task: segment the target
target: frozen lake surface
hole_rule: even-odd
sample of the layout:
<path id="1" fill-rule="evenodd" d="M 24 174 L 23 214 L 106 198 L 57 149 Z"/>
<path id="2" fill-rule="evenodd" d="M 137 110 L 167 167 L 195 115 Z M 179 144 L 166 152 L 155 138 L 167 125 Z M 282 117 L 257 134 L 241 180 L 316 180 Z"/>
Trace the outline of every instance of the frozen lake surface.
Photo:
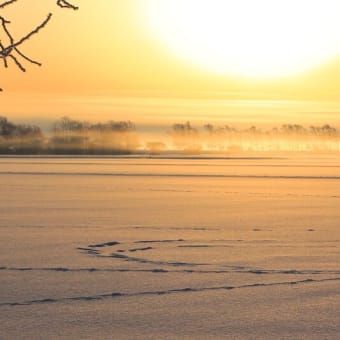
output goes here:
<path id="1" fill-rule="evenodd" d="M 8 157 L 0 158 L 0 339 L 74 338 L 105 339 L 196 338 L 266 339 L 277 338 L 339 339 L 340 328 L 340 160 L 337 156 L 297 158 L 116 158 Z"/>

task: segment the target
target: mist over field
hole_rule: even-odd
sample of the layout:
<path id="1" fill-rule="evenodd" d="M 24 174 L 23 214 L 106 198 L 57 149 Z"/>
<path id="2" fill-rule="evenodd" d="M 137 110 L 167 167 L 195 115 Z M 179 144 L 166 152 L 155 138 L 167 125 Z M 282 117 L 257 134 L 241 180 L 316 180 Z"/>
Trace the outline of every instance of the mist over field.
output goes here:
<path id="1" fill-rule="evenodd" d="M 220 153 L 249 153 L 270 152 L 274 153 L 291 152 L 340 152 L 340 131 L 328 124 L 307 127 L 297 124 L 286 124 L 269 129 L 262 129 L 254 126 L 244 129 L 240 129 L 227 125 L 215 125 L 208 123 L 198 128 L 188 121 L 181 123 L 176 123 L 161 131 L 146 132 L 144 126 L 144 131 L 130 121 L 112 121 L 94 123 L 87 121 L 75 120 L 65 116 L 51 124 L 49 130 L 44 132 L 39 126 L 27 124 L 14 124 L 3 116 L 0 120 L 0 152 L 6 154 L 133 154 L 139 153 L 160 154 L 174 152 L 187 154 Z"/>

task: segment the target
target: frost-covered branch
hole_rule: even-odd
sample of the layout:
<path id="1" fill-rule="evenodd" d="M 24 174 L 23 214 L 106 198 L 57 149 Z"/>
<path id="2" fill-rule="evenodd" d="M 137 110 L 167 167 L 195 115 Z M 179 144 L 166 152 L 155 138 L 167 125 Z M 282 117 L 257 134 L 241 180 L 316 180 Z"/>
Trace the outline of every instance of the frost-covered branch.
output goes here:
<path id="1" fill-rule="evenodd" d="M 58 6 L 64 8 L 69 8 L 77 11 L 78 7 L 72 4 L 68 1 L 64 0 L 58 0 L 57 3 Z M 13 0 L 15 1 L 17 0 Z"/>
<path id="2" fill-rule="evenodd" d="M 2 59 L 4 67 L 8 69 L 10 60 L 15 65 L 23 72 L 27 71 L 23 63 L 26 62 L 40 66 L 41 66 L 41 63 L 32 59 L 22 52 L 21 45 L 31 38 L 32 36 L 37 34 L 42 29 L 46 26 L 51 19 L 53 13 L 49 13 L 44 20 L 30 31 L 19 38 L 15 38 L 11 32 L 10 27 L 11 22 L 4 17 L 0 15 L 0 59 Z M 60 7 L 75 10 L 79 8 L 66 0 L 57 0 L 56 5 Z M 9 0 L 0 2 L 0 9 L 1 9 L 20 1 L 18 0 Z M 1 87 L 0 91 L 2 91 Z"/>

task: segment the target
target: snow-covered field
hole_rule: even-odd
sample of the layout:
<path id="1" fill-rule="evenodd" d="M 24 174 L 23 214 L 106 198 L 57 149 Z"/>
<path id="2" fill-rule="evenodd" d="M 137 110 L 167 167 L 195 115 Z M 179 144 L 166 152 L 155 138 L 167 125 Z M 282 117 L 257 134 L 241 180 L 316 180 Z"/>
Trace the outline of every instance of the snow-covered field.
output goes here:
<path id="1" fill-rule="evenodd" d="M 0 339 L 47 339 L 54 338 L 125 339 L 219 338 L 242 339 L 288 338 L 295 339 L 339 339 L 340 328 L 340 161 L 337 157 L 208 159 L 126 158 L 19 158 L 0 158 Z"/>

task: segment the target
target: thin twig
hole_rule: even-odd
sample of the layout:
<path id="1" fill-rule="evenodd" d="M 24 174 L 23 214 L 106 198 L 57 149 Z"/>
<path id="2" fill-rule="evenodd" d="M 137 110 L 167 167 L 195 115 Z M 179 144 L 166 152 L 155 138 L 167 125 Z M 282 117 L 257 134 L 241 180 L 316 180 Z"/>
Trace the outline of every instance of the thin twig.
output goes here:
<path id="1" fill-rule="evenodd" d="M 3 2 L 5 3 L 0 4 L 0 8 L 4 8 L 4 7 L 9 5 L 19 0 L 9 0 L 7 1 Z"/>
<path id="2" fill-rule="evenodd" d="M 78 10 L 79 7 L 76 6 L 65 0 L 57 0 L 57 5 L 62 8 L 69 8 L 74 10 Z M 17 0 L 13 0 L 15 1 Z"/>
<path id="3" fill-rule="evenodd" d="M 38 66 L 42 66 L 42 64 L 41 63 L 30 58 L 24 54 L 16 47 L 14 48 L 17 53 L 23 58 L 27 61 Z"/>
<path id="4" fill-rule="evenodd" d="M 8 66 L 8 60 L 6 59 L 11 59 L 18 68 L 23 72 L 27 71 L 20 59 L 21 58 L 29 63 L 41 66 L 41 63 L 29 57 L 22 52 L 20 48 L 22 44 L 38 33 L 46 26 L 51 19 L 53 13 L 49 13 L 43 21 L 33 29 L 19 39 L 15 39 L 12 34 L 8 26 L 10 22 L 2 16 L 0 16 L 0 28 L 2 31 L 2 33 L 0 29 L 0 37 L 1 39 L 1 35 L 5 36 L 6 43 L 0 39 L 0 58 L 3 60 L 4 66 L 6 69 Z M 74 5 L 67 0 L 55 0 L 57 6 L 74 10 L 78 10 L 78 7 Z M 7 0 L 0 3 L 0 9 L 2 9 L 18 1 L 19 0 Z M 2 91 L 1 87 L 0 91 Z"/>
<path id="5" fill-rule="evenodd" d="M 33 35 L 38 33 L 42 28 L 44 28 L 51 18 L 52 17 L 52 13 L 49 13 L 45 20 L 33 30 L 27 34 L 27 35 L 23 37 L 18 41 L 16 43 L 12 43 L 8 48 L 14 48 L 20 45 L 27 40 Z"/>

